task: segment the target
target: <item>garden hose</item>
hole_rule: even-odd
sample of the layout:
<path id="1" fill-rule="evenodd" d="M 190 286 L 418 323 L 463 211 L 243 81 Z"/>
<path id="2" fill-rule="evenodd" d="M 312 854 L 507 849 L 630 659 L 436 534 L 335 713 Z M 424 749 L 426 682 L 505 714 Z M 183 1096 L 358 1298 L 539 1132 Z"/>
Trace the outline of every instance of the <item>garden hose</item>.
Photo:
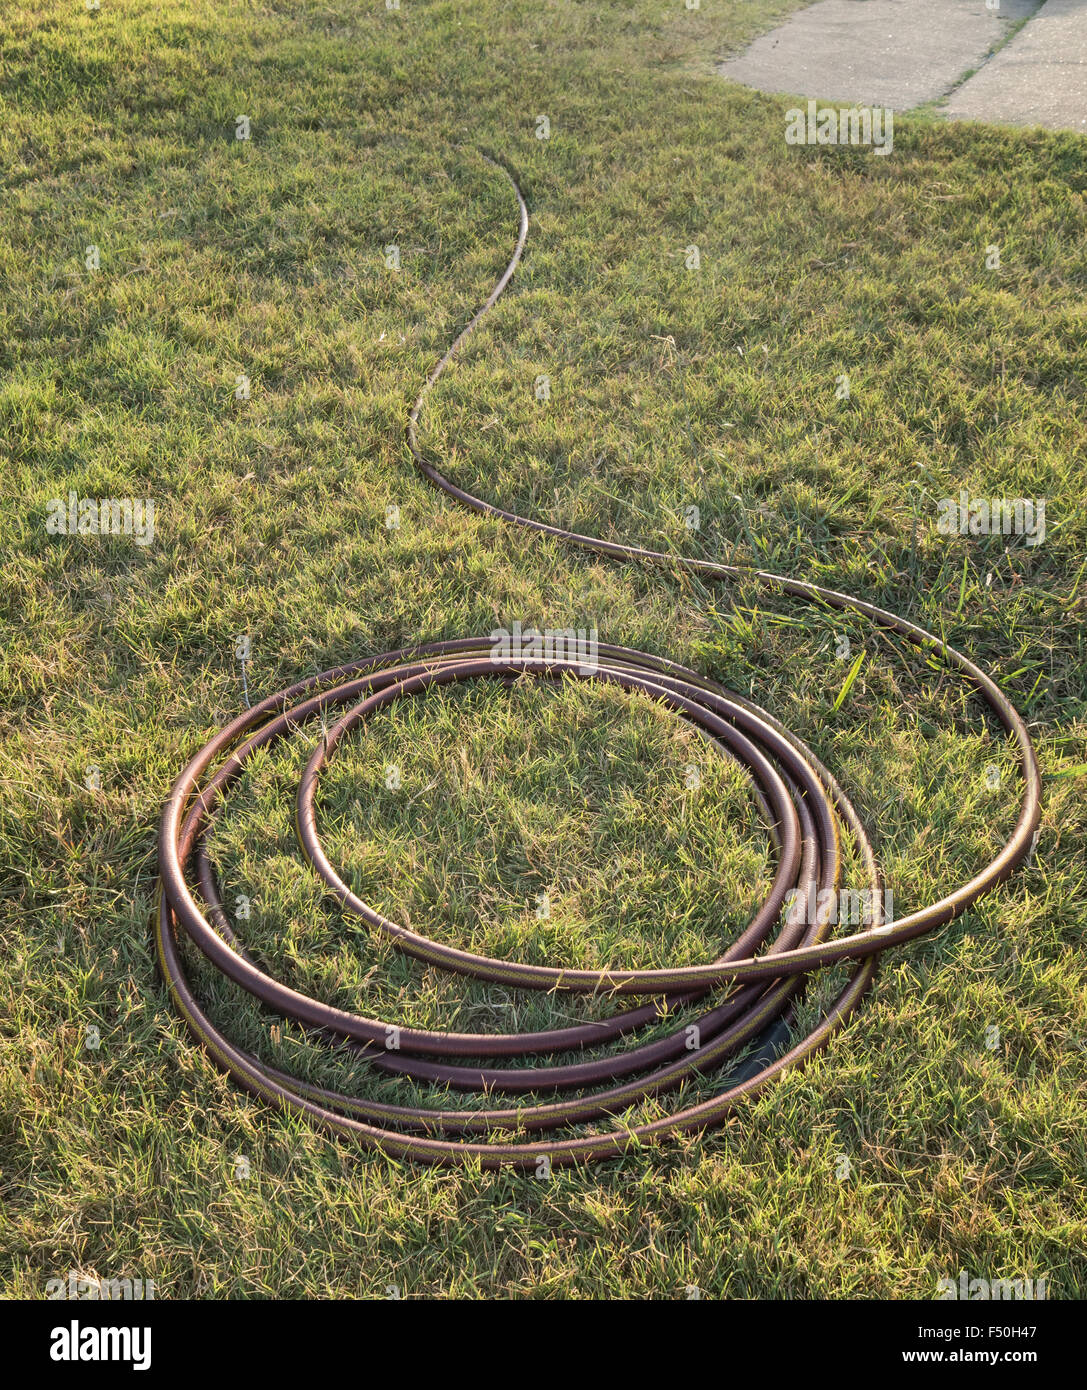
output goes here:
<path id="1" fill-rule="evenodd" d="M 1040 815 L 1040 773 L 1025 723 L 991 677 L 943 640 L 891 612 L 845 594 L 748 566 L 685 558 L 568 531 L 495 506 L 458 488 L 422 453 L 416 428 L 427 394 L 511 280 L 526 243 L 529 221 L 525 199 L 506 165 L 483 155 L 509 181 L 520 212 L 514 255 L 486 301 L 431 370 L 407 418 L 407 441 L 414 463 L 429 481 L 462 505 L 601 555 L 697 573 L 711 582 L 747 579 L 772 592 L 862 616 L 957 670 L 1017 744 L 1022 782 L 1021 806 L 1013 832 L 996 856 L 964 886 L 900 920 L 884 920 L 881 872 L 860 817 L 838 782 L 808 747 L 769 713 L 711 680 L 658 656 L 601 643 L 591 662 L 495 652 L 492 636 L 427 644 L 374 656 L 300 681 L 238 715 L 196 754 L 173 784 L 159 831 L 160 888 L 155 929 L 158 962 L 175 1006 L 219 1066 L 248 1091 L 316 1126 L 398 1159 L 549 1172 L 553 1166 L 615 1157 L 668 1136 L 698 1134 L 724 1122 L 739 1101 L 822 1048 L 857 1008 L 875 975 L 879 954 L 949 922 L 1011 873 L 1030 852 Z M 776 868 L 765 899 L 735 943 L 712 963 L 652 969 L 579 969 L 499 960 L 443 944 L 385 916 L 358 897 L 327 856 L 319 832 L 316 799 L 320 778 L 345 736 L 387 707 L 453 682 L 530 680 L 603 682 L 643 695 L 687 721 L 741 768 L 771 832 Z M 312 720 L 323 730 L 297 786 L 296 828 L 304 856 L 344 911 L 422 962 L 516 989 L 583 993 L 616 1001 L 616 1011 L 606 1017 L 535 1033 L 456 1033 L 418 1029 L 333 1008 L 283 985 L 251 959 L 224 911 L 205 843 L 225 794 L 255 752 L 297 732 Z M 199 1004 L 182 963 L 182 938 L 268 1009 L 335 1047 L 365 1071 L 479 1096 L 482 1108 L 431 1109 L 360 1098 L 322 1088 L 271 1066 L 229 1040 Z M 849 836 L 864 870 L 868 910 L 859 930 L 836 936 L 834 904 L 843 876 L 843 831 Z M 803 1038 L 791 1036 L 810 972 L 841 962 L 853 967 L 848 982 Z M 668 1097 L 703 1076 L 721 1077 L 713 1095 L 670 1109 Z M 652 1040 L 610 1046 L 648 1029 Z M 498 1102 L 519 1095 L 533 1096 L 531 1103 Z"/>

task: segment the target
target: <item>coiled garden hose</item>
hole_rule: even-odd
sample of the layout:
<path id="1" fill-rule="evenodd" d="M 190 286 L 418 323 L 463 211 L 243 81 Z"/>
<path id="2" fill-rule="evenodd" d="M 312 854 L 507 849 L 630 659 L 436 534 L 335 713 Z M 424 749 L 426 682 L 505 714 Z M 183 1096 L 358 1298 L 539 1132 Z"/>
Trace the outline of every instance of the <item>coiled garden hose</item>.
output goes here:
<path id="1" fill-rule="evenodd" d="M 838 592 L 750 567 L 675 556 L 572 532 L 497 507 L 460 489 L 423 455 L 416 430 L 428 392 L 512 278 L 528 236 L 528 209 L 515 179 L 504 165 L 482 156 L 509 180 L 521 219 L 514 253 L 489 297 L 430 372 L 407 418 L 407 442 L 417 467 L 430 482 L 464 506 L 599 554 L 696 572 L 712 582 L 747 577 L 772 592 L 860 615 L 956 668 L 1016 742 L 1023 796 L 1013 833 L 993 860 L 958 890 L 896 922 L 883 920 L 880 869 L 859 815 L 826 766 L 773 716 L 713 681 L 661 657 L 602 644 L 592 665 L 524 656 L 496 658 L 491 637 L 465 638 L 385 653 L 305 679 L 241 713 L 196 754 L 175 782 L 164 809 L 159 832 L 160 891 L 155 931 L 159 964 L 173 1001 L 193 1034 L 232 1078 L 253 1094 L 369 1149 L 421 1162 L 530 1169 L 609 1158 L 665 1136 L 703 1132 L 723 1122 L 739 1101 L 819 1050 L 853 1013 L 875 976 L 879 954 L 949 922 L 1011 873 L 1029 852 L 1040 815 L 1040 773 L 1025 723 L 991 677 L 946 642 L 893 613 Z M 507 962 L 444 945 L 385 917 L 356 896 L 323 851 L 314 803 L 319 778 L 344 736 L 389 705 L 452 682 L 587 679 L 642 693 L 694 724 L 743 769 L 773 832 L 777 868 L 766 899 L 740 937 L 712 964 L 648 970 L 590 970 Z M 645 997 L 608 1018 L 534 1033 L 470 1034 L 415 1029 L 330 1007 L 277 982 L 249 957 L 224 912 L 204 843 L 224 795 L 253 754 L 333 711 L 337 716 L 303 770 L 297 794 L 297 830 L 305 856 L 344 910 L 421 961 L 513 988 Z M 325 1090 L 273 1067 L 231 1043 L 200 1006 L 186 975 L 179 946 L 181 932 L 220 970 L 272 1011 L 331 1043 L 351 1047 L 362 1068 L 482 1096 L 482 1109 L 428 1109 L 384 1103 Z M 850 833 L 864 867 L 872 909 L 861 931 L 832 938 L 832 912 L 807 910 L 842 882 L 842 828 Z M 806 1036 L 794 1040 L 788 1027 L 810 972 L 845 960 L 856 965 L 845 987 Z M 623 1116 L 680 1088 L 697 1075 L 724 1072 L 720 1089 L 709 1098 L 637 1124 Z M 695 1022 L 626 1048 L 608 1046 L 711 996 Z M 496 1105 L 496 1097 L 537 1096 L 533 1103 Z M 753 1054 L 729 1071 L 729 1059 L 753 1047 Z"/>

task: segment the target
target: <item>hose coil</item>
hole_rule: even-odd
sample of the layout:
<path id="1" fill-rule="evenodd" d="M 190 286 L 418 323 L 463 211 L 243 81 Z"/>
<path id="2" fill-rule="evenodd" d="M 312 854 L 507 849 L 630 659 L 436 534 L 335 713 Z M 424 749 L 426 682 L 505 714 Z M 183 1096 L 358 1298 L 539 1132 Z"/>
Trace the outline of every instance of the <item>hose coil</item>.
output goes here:
<path id="1" fill-rule="evenodd" d="M 883 920 L 880 868 L 860 816 L 832 775 L 809 748 L 764 709 L 691 670 L 654 655 L 602 644 L 591 668 L 572 661 L 495 656 L 488 636 L 402 649 L 327 671 L 268 697 L 230 722 L 193 757 L 171 788 L 159 829 L 160 890 L 155 926 L 156 956 L 172 1000 L 195 1037 L 238 1084 L 282 1109 L 393 1157 L 423 1162 L 535 1169 L 614 1157 L 663 1136 L 703 1132 L 723 1122 L 739 1101 L 819 1050 L 855 1011 L 875 976 L 879 954 L 951 921 L 1010 874 L 1029 852 L 1040 817 L 1040 773 L 1025 722 L 992 679 L 956 649 L 902 617 L 842 593 L 749 567 L 683 558 L 568 531 L 495 506 L 459 488 L 425 457 L 418 442 L 418 420 L 429 391 L 512 278 L 526 243 L 530 218 L 522 192 L 504 163 L 481 156 L 507 179 L 518 204 L 519 230 L 513 256 L 488 298 L 430 372 L 407 418 L 407 443 L 419 472 L 457 503 L 592 552 L 656 566 L 689 569 L 714 582 L 747 577 L 770 591 L 861 616 L 938 657 L 960 673 L 1018 746 L 1023 791 L 1016 826 L 998 854 L 965 885 L 895 923 Z M 322 847 L 314 802 L 320 777 L 344 737 L 394 701 L 423 696 L 433 686 L 492 679 L 594 680 L 644 694 L 692 723 L 743 769 L 772 831 L 777 866 L 768 894 L 744 931 L 716 962 L 652 970 L 579 970 L 497 960 L 441 944 L 389 919 L 361 900 L 339 874 Z M 332 1008 L 279 983 L 250 959 L 223 909 L 205 843 L 227 787 L 239 777 L 251 755 L 332 711 L 336 718 L 303 770 L 297 794 L 297 830 L 303 853 L 345 911 L 423 962 L 515 988 L 647 998 L 606 1018 L 536 1033 L 462 1034 L 414 1029 Z M 182 932 L 213 965 L 269 1009 L 337 1045 L 349 1044 L 369 1069 L 482 1096 L 483 1109 L 425 1109 L 362 1099 L 317 1087 L 273 1067 L 231 1043 L 200 1006 L 184 969 L 179 942 Z M 830 914 L 805 910 L 842 883 L 842 830 L 851 836 L 864 868 L 872 910 L 861 931 L 831 939 Z M 811 972 L 844 960 L 856 964 L 848 983 L 806 1037 L 793 1039 L 788 1025 Z M 645 1123 L 621 1123 L 624 1112 L 675 1090 L 695 1074 L 724 1071 L 721 1087 L 712 1097 Z M 695 1021 L 656 1039 L 596 1055 L 606 1047 L 714 994 Z M 554 1098 L 496 1106 L 490 1098 L 525 1094 Z M 741 1067 L 724 1070 L 738 1051 L 754 1048 Z"/>

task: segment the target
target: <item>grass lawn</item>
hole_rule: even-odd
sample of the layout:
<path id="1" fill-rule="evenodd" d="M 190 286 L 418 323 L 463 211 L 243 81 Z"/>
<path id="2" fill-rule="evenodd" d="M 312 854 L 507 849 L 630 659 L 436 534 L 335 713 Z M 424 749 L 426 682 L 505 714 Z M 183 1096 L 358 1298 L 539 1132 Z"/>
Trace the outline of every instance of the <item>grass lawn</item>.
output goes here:
<path id="1" fill-rule="evenodd" d="M 1087 1288 L 1087 1001 L 1084 988 L 1087 605 L 1087 141 L 898 116 L 892 155 L 784 143 L 786 101 L 723 83 L 712 64 L 795 7 L 766 0 L 501 0 L 249 0 L 9 1 L 0 17 L 0 440 L 0 1161 L 3 1291 L 41 1297 L 50 1277 L 153 1278 L 160 1297 L 444 1296 L 639 1297 L 933 1297 L 939 1277 L 1047 1278 L 1051 1297 Z M 973 876 L 1011 829 L 1019 790 L 1006 744 L 955 680 L 865 627 L 762 592 L 593 558 L 452 506 L 413 471 L 403 423 L 422 379 L 506 266 L 517 231 L 513 197 L 477 150 L 501 154 L 518 173 L 533 219 L 524 262 L 508 292 L 427 401 L 421 443 L 470 492 L 578 530 L 802 576 L 904 613 L 989 668 L 1030 720 L 1046 782 L 1035 858 L 973 912 L 886 960 L 870 1002 L 823 1056 L 757 1096 L 721 1131 L 552 1178 L 411 1169 L 315 1134 L 232 1088 L 186 1034 L 155 971 L 150 942 L 157 816 L 186 759 L 245 701 L 235 641 L 251 637 L 246 689 L 254 700 L 326 667 L 399 646 L 523 625 L 597 627 L 600 638 L 678 659 L 753 697 L 807 740 L 858 803 L 903 916 Z M 745 922 L 768 879 L 767 838 L 740 779 L 675 718 L 642 698 L 581 685 L 454 690 L 390 711 L 345 748 L 321 786 L 326 845 L 364 897 L 446 941 L 520 958 L 644 966 L 712 959 Z M 570 995 L 512 996 L 410 962 L 330 908 L 294 843 L 290 803 L 309 736 L 256 758 L 212 839 L 225 901 L 250 900 L 245 945 L 292 986 L 379 1018 L 456 1029 L 554 1026 L 584 1011 Z M 198 968 L 214 1016 L 269 1061 L 392 1099 L 435 1095 L 351 1072 Z M 155 540 L 48 534 L 48 502 L 68 495 L 154 499 Z M 973 496 L 1046 499 L 1046 539 L 939 534 L 938 501 Z M 806 1008 L 834 992 L 838 972 L 824 972 Z M 857 653 L 860 675 L 834 708 Z"/>

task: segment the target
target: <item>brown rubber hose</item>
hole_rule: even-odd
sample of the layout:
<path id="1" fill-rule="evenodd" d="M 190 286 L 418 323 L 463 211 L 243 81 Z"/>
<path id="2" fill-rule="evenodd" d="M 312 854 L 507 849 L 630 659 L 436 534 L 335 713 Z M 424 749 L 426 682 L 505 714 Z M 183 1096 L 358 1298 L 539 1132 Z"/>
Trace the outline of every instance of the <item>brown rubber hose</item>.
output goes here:
<path id="1" fill-rule="evenodd" d="M 820 760 L 774 717 L 709 679 L 663 658 L 604 644 L 592 666 L 556 660 L 495 657 L 489 636 L 449 641 L 382 654 L 308 678 L 244 711 L 199 751 L 176 780 L 163 811 L 159 835 L 160 890 L 155 929 L 158 962 L 172 998 L 192 1032 L 222 1068 L 247 1090 L 316 1125 L 392 1156 L 426 1162 L 534 1169 L 612 1157 L 667 1135 L 701 1132 L 721 1123 L 739 1100 L 818 1051 L 855 1010 L 875 976 L 878 954 L 952 920 L 1013 871 L 1029 852 L 1040 816 L 1040 774 L 1027 728 L 990 676 L 941 639 L 896 615 L 848 595 L 749 567 L 678 557 L 563 530 L 494 506 L 455 485 L 421 454 L 416 427 L 427 393 L 512 278 L 528 236 L 528 209 L 516 181 L 503 163 L 481 156 L 510 181 L 521 219 L 513 257 L 489 297 L 430 372 L 408 417 L 407 441 L 416 466 L 437 487 L 465 506 L 598 553 L 659 566 L 691 569 L 713 582 L 745 577 L 774 592 L 861 615 L 957 668 L 1018 746 L 1023 789 L 1015 830 L 995 858 L 960 889 L 895 923 L 882 920 L 882 884 L 874 853 L 856 809 Z M 325 855 L 317 827 L 316 796 L 320 775 L 345 735 L 395 701 L 423 697 L 432 686 L 486 679 L 589 680 L 616 685 L 654 700 L 692 724 L 742 768 L 772 829 L 777 869 L 767 897 L 742 934 L 718 960 L 705 965 L 648 970 L 578 970 L 501 961 L 443 945 L 381 915 L 357 896 Z M 224 912 L 204 842 L 226 789 L 242 772 L 249 757 L 328 711 L 341 712 L 308 761 L 298 787 L 296 824 L 303 853 L 345 911 L 422 961 L 514 988 L 650 998 L 605 1019 L 535 1033 L 460 1034 L 409 1028 L 331 1008 L 276 981 L 249 958 Z M 363 1068 L 485 1096 L 551 1093 L 556 1099 L 502 1107 L 434 1110 L 362 1099 L 323 1089 L 278 1070 L 232 1044 L 202 1010 L 187 979 L 178 942 L 181 932 L 222 972 L 274 1012 L 336 1046 L 349 1046 Z M 871 912 L 862 930 L 831 939 L 830 908 L 813 915 L 807 906 L 832 901 L 842 882 L 842 829 L 849 833 L 864 866 Z M 857 965 L 848 983 L 806 1037 L 793 1040 L 788 1028 L 810 972 L 846 960 Z M 623 1122 L 624 1114 L 702 1074 L 726 1069 L 719 1090 L 710 1098 L 641 1123 Z M 717 998 L 697 1018 L 652 1041 L 607 1051 L 607 1046 L 713 994 Z M 533 1139 L 548 1130 L 567 1131 L 558 1138 Z M 480 1065 L 511 1058 L 514 1066 Z M 542 1056 L 546 1065 L 517 1065 Z"/>

